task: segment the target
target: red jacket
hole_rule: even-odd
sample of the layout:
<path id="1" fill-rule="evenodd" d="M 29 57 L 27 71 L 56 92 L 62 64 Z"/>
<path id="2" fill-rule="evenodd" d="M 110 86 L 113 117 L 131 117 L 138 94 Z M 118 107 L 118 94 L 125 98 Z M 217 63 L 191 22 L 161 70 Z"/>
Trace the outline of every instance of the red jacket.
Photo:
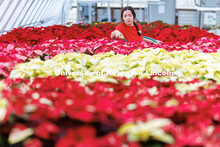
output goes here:
<path id="1" fill-rule="evenodd" d="M 143 41 L 143 40 L 142 36 L 139 36 L 136 28 L 133 24 L 133 26 L 128 26 L 124 23 L 122 23 L 118 25 L 115 30 L 116 30 L 120 31 L 128 42 L 135 41 Z M 137 23 L 140 33 L 142 33 L 142 26 L 138 23 Z"/>

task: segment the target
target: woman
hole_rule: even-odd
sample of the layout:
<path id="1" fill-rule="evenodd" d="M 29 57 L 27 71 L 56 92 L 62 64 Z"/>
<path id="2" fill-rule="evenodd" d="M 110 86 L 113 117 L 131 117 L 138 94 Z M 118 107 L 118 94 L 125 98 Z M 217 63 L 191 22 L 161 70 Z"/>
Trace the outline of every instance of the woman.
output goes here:
<path id="1" fill-rule="evenodd" d="M 141 34 L 142 32 L 142 27 L 138 22 L 137 24 L 134 20 L 136 16 L 136 14 L 134 10 L 131 6 L 128 6 L 124 8 L 121 13 L 121 18 L 123 23 L 119 24 L 116 28 L 111 34 L 111 38 L 119 38 L 123 39 L 125 38 L 128 42 L 135 41 L 144 41 L 142 40 L 156 44 L 160 44 L 162 42 L 157 40 L 155 42 L 149 39 L 145 38 L 143 38 Z"/>

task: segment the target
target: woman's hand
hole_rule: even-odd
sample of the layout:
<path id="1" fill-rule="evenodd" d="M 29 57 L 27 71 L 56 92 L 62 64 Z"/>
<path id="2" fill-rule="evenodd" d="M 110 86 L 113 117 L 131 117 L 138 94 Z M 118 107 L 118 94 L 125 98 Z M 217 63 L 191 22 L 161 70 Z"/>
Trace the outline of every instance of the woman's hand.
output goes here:
<path id="1" fill-rule="evenodd" d="M 120 31 L 116 30 L 112 32 L 110 37 L 113 38 L 118 38 L 123 39 L 124 37 L 122 33 Z"/>

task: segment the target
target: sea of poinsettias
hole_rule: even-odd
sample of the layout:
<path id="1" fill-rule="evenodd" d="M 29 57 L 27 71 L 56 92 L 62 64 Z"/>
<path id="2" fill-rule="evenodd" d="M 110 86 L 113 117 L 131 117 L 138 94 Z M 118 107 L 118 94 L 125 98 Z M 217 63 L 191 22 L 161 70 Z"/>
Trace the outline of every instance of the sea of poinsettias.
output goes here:
<path id="1" fill-rule="evenodd" d="M 0 126 L 0 146 L 16 146 L 35 147 L 48 146 L 65 147 L 74 146 L 81 147 L 112 146 L 116 147 L 123 146 L 135 147 L 144 146 L 160 147 L 164 146 L 169 147 L 193 146 L 218 147 L 220 142 L 220 37 L 196 27 L 171 25 L 159 21 L 148 24 L 142 23 L 143 35 L 163 41 L 160 46 L 144 42 L 132 42 L 128 44 L 121 40 L 113 40 L 109 38 L 110 34 L 118 24 L 106 23 L 82 25 L 84 24 L 76 24 L 70 27 L 58 25 L 38 28 L 34 27 L 20 28 L 15 29 L 0 37 Z M 166 71 L 174 75 L 151 75 L 151 72 Z M 71 74 L 77 71 L 81 74 Z M 86 72 L 95 74 L 85 74 Z M 128 73 L 124 75 L 118 73 Z M 108 74 L 110 72 L 116 74 Z"/>

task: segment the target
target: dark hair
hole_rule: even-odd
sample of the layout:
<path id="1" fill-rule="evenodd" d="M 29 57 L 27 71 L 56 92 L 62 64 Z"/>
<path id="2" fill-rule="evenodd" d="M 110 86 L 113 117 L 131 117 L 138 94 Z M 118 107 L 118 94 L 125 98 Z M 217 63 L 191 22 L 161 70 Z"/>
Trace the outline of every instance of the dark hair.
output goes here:
<path id="1" fill-rule="evenodd" d="M 124 21 L 123 19 L 123 15 L 124 11 L 129 10 L 130 10 L 135 20 L 136 16 L 136 14 L 134 10 L 131 6 L 127 6 L 125 7 L 124 7 L 121 13 L 121 20 Z M 142 34 L 139 32 L 139 28 L 136 22 L 134 21 L 133 23 L 137 30 L 138 35 L 140 36 Z"/>

